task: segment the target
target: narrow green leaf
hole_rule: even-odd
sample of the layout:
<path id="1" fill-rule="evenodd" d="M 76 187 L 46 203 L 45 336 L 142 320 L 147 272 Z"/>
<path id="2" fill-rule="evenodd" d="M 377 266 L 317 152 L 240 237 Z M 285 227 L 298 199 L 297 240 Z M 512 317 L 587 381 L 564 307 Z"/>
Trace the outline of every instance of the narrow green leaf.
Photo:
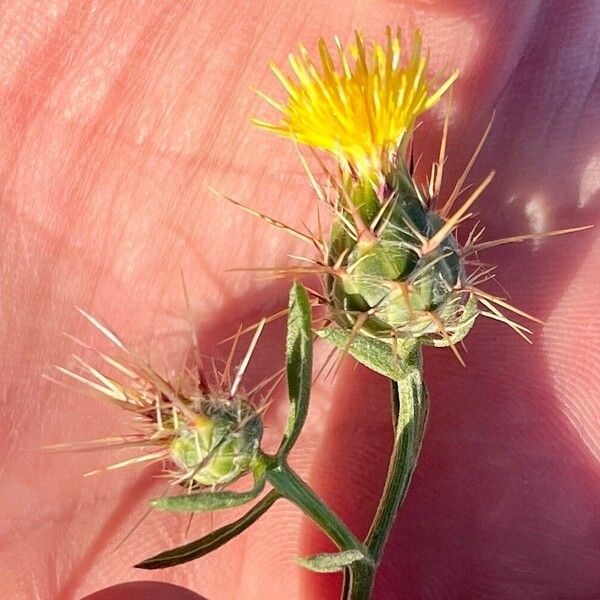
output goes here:
<path id="1" fill-rule="evenodd" d="M 247 492 L 234 492 L 230 491 L 212 492 L 202 492 L 194 494 L 188 494 L 173 496 L 168 496 L 161 498 L 155 499 L 150 502 L 152 508 L 170 512 L 207 512 L 236 507 L 246 503 L 254 499 L 260 494 L 264 487 L 266 481 L 265 472 L 265 464 L 260 460 L 256 466 L 254 472 L 255 483 L 253 488 Z"/>
<path id="2" fill-rule="evenodd" d="M 316 331 L 319 336 L 352 355 L 357 361 L 376 372 L 394 380 L 402 379 L 406 373 L 406 362 L 405 357 L 416 342 L 410 339 L 398 341 L 395 354 L 390 343 L 362 334 L 354 335 L 354 339 L 349 347 L 349 343 L 353 335 L 352 331 L 339 328 L 328 328 Z"/>
<path id="3" fill-rule="evenodd" d="M 301 283 L 295 282 L 290 292 L 287 332 L 286 351 L 288 392 L 290 405 L 288 421 L 278 453 L 280 455 L 286 455 L 294 445 L 304 424 L 308 409 L 310 393 L 312 370 L 312 347 L 311 310 L 307 292 Z"/>
<path id="4" fill-rule="evenodd" d="M 254 489 L 248 492 L 238 493 L 229 491 L 217 492 L 203 492 L 195 494 L 173 496 L 169 496 L 152 500 L 151 503 L 152 508 L 172 512 L 209 512 L 239 506 L 254 499 L 258 494 Z"/>
<path id="5" fill-rule="evenodd" d="M 354 563 L 365 559 L 364 554 L 360 550 L 351 549 L 335 553 L 324 553 L 306 557 L 299 557 L 297 560 L 300 565 L 312 571 L 320 573 L 331 573 L 341 571 Z"/>
<path id="6" fill-rule="evenodd" d="M 176 548 L 162 552 L 135 565 L 136 568 L 145 569 L 160 569 L 182 564 L 206 555 L 225 544 L 247 529 L 263 515 L 274 503 L 277 499 L 281 497 L 277 491 L 272 490 L 249 511 L 239 519 L 214 531 L 199 539 Z"/>

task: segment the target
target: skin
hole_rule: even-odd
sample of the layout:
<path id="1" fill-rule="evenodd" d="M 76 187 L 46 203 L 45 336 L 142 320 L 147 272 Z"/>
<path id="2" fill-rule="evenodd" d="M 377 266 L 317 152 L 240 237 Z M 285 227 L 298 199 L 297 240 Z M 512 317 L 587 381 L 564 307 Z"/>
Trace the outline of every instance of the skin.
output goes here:
<path id="1" fill-rule="evenodd" d="M 18 1 L 0 5 L 1 207 L 2 280 L 0 381 L 2 386 L 0 524 L 0 596 L 15 598 L 144 598 L 188 599 L 337 598 L 340 578 L 310 574 L 296 565 L 295 557 L 331 548 L 291 504 L 280 502 L 246 534 L 203 560 L 166 571 L 142 572 L 130 566 L 154 553 L 200 535 L 230 519 L 231 515 L 196 516 L 186 539 L 186 516 L 153 514 L 123 544 L 115 548 L 164 487 L 156 468 L 131 468 L 84 479 L 82 473 L 125 457 L 115 452 L 52 454 L 39 450 L 40 445 L 125 433 L 131 422 L 118 409 L 41 379 L 53 364 L 68 364 L 76 344 L 59 334 L 64 330 L 106 350 L 109 346 L 73 308 L 79 306 L 100 317 L 163 372 L 175 372 L 190 347 L 179 270 L 184 272 L 203 353 L 225 358 L 229 347 L 216 342 L 286 304 L 288 284 L 226 269 L 288 264 L 287 253 L 311 255 L 311 249 L 209 193 L 208 185 L 296 227 L 316 223 L 315 199 L 292 144 L 249 127 L 249 116 L 277 118 L 249 89 L 253 85 L 281 99 L 284 94 L 266 66 L 270 57 L 281 65 L 299 38 L 312 49 L 318 36 L 350 38 L 354 27 L 380 37 L 386 24 L 423 28 L 434 69 L 457 65 L 463 73 L 455 86 L 445 189 L 448 195 L 495 109 L 494 129 L 468 182 L 477 184 L 493 167 L 499 174 L 476 208 L 487 238 L 597 223 L 600 175 L 597 2 L 364 1 L 235 3 Z M 421 459 L 380 568 L 374 598 L 594 598 L 600 588 L 600 412 L 600 355 L 597 351 L 600 243 L 594 230 L 566 237 L 496 249 L 486 255 L 516 305 L 544 320 L 531 348 L 505 326 L 482 319 L 468 339 L 465 370 L 447 350 L 426 351 L 426 376 L 433 406 Z M 346 360 L 336 378 L 315 385 L 311 414 L 293 457 L 294 466 L 360 536 L 366 532 L 385 473 L 392 433 L 385 381 Z M 264 334 L 246 379 L 247 388 L 282 366 L 283 323 L 276 323 Z M 429 166 L 439 145 L 440 115 L 435 113 L 418 132 L 417 151 Z M 266 448 L 276 443 L 287 410 L 282 389 L 267 417 Z M 317 367 L 329 351 L 316 346 Z M 503 294 L 491 281 L 485 289 Z"/>

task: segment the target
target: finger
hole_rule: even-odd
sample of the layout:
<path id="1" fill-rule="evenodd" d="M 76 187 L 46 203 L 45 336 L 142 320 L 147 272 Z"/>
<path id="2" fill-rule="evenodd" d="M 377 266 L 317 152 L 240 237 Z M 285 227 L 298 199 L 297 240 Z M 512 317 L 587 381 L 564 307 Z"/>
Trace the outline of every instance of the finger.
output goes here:
<path id="1" fill-rule="evenodd" d="M 206 599 L 191 591 L 181 587 L 165 583 L 145 582 L 130 582 L 112 586 L 86 596 L 81 600 L 146 600 L 151 597 L 154 600 L 206 600 Z"/>

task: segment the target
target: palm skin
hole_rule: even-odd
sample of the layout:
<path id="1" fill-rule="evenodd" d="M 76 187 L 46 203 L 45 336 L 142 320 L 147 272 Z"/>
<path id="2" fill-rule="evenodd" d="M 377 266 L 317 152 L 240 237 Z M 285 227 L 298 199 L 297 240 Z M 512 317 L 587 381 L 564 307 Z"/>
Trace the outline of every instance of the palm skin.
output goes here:
<path id="1" fill-rule="evenodd" d="M 236 598 L 337 598 L 339 577 L 310 575 L 295 564 L 295 557 L 331 547 L 291 505 L 280 502 L 249 532 L 205 559 L 166 571 L 143 573 L 130 565 L 183 540 L 187 518 L 152 514 L 122 546 L 116 547 L 164 484 L 140 468 L 83 479 L 81 473 L 119 459 L 112 452 L 57 455 L 36 450 L 44 444 L 111 435 L 125 431 L 128 419 L 115 408 L 67 391 L 41 379 L 53 363 L 64 364 L 74 345 L 60 331 L 102 344 L 73 308 L 76 304 L 105 319 L 127 341 L 150 356 L 157 369 L 176 369 L 189 347 L 179 272 L 184 271 L 203 352 L 223 357 L 227 348 L 216 343 L 247 324 L 286 305 L 287 285 L 226 269 L 287 264 L 287 253 L 311 253 L 310 249 L 209 194 L 208 185 L 295 226 L 314 221 L 315 200 L 292 145 L 249 127 L 248 117 L 265 109 L 248 86 L 282 97 L 266 65 L 270 57 L 281 64 L 299 38 L 311 49 L 318 36 L 349 38 L 354 27 L 380 37 L 386 24 L 422 28 L 435 66 L 458 65 L 463 73 L 455 87 L 445 191 L 451 188 L 495 108 L 495 127 L 470 180 L 478 181 L 493 167 L 499 174 L 477 207 L 488 238 L 595 223 L 599 186 L 597 2 L 477 2 L 307 2 L 231 3 L 35 2 L 25 0 L 0 6 L 0 18 L 7 28 L 0 44 L 3 113 L 2 186 L 3 303 L 1 540 L 0 589 L 4 598 L 79 598 L 119 583 L 148 580 L 100 593 L 94 598 L 191 598 L 190 590 L 213 600 Z M 467 341 L 466 370 L 446 351 L 426 351 L 426 374 L 433 406 L 420 463 L 379 570 L 375 598 L 398 598 L 595 598 L 600 588 L 599 469 L 600 452 L 598 314 L 600 249 L 594 230 L 567 237 L 497 249 L 488 253 L 514 303 L 544 320 L 531 348 L 505 327 L 481 319 Z M 376 505 L 392 441 L 386 382 L 347 361 L 336 378 L 316 385 L 310 416 L 292 462 L 354 530 L 363 536 Z M 268 330 L 248 376 L 251 384 L 282 365 L 282 324 Z M 418 134 L 417 149 L 428 163 L 439 140 L 439 122 L 431 118 Z M 276 439 L 286 412 L 282 391 L 268 417 L 267 445 Z M 231 517 L 196 517 L 189 534 L 198 536 Z M 327 347 L 316 347 L 317 363 L 327 355 Z"/>

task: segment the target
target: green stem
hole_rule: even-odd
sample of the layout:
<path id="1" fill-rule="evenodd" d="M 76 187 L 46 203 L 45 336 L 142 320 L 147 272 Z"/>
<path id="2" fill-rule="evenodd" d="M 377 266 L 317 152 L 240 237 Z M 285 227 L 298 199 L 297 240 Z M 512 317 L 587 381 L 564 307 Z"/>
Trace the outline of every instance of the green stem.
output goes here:
<path id="1" fill-rule="evenodd" d="M 349 594 L 342 597 L 348 600 L 365 600 L 369 598 L 375 567 L 368 550 L 365 545 L 361 543 L 340 519 L 287 464 L 283 459 L 276 462 L 270 462 L 266 472 L 266 477 L 277 492 L 295 504 L 325 532 L 341 551 L 346 550 L 358 550 L 365 556 L 365 560 L 359 560 L 346 569 L 344 589 L 350 589 Z"/>
<path id="2" fill-rule="evenodd" d="M 346 572 L 344 578 L 344 586 L 340 600 L 368 600 L 371 596 L 375 573 L 376 566 L 374 564 L 361 561 L 353 564 Z"/>
<path id="3" fill-rule="evenodd" d="M 266 478 L 279 493 L 295 504 L 321 528 L 341 550 L 358 550 L 365 556 L 365 560 L 355 562 L 346 569 L 342 600 L 367 600 L 371 597 L 376 567 L 380 560 L 398 510 L 405 498 L 421 447 L 428 411 L 428 400 L 422 377 L 422 359 L 420 343 L 411 340 L 404 343 L 401 350 L 404 376 L 397 381 L 392 381 L 394 395 L 392 401 L 395 419 L 394 446 L 383 491 L 377 511 L 364 545 L 360 542 L 337 516 L 287 464 L 281 457 L 264 457 L 267 462 Z"/>
<path id="4" fill-rule="evenodd" d="M 428 399 L 422 376 L 422 362 L 421 345 L 417 342 L 406 342 L 411 345 L 405 347 L 406 375 L 398 381 L 392 383 L 397 393 L 394 404 L 398 408 L 393 451 L 383 491 L 378 508 L 365 542 L 375 563 L 379 562 L 399 508 L 403 502 L 420 452 L 428 411 Z M 348 598 L 354 598 L 350 589 Z M 369 584 L 372 588 L 373 581 Z"/>
<path id="5" fill-rule="evenodd" d="M 341 550 L 355 550 L 366 551 L 365 547 L 339 518 L 292 469 L 283 461 L 279 461 L 276 466 L 270 465 L 266 472 L 266 478 L 281 495 L 295 504 L 321 528 Z"/>

